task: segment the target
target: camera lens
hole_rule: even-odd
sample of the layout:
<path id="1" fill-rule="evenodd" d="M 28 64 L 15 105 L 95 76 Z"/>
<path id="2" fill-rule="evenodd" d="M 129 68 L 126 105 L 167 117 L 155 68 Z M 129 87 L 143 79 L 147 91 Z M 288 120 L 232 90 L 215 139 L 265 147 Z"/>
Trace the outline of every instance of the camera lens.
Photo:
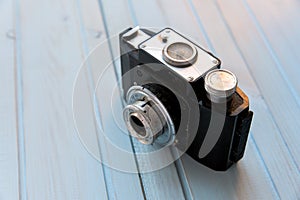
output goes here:
<path id="1" fill-rule="evenodd" d="M 196 60 L 197 56 L 197 51 L 195 47 L 187 43 L 181 42 L 174 42 L 176 43 L 172 43 L 166 46 L 163 51 L 163 57 L 166 62 L 172 65 L 179 67 L 183 67 L 192 65 Z"/>
<path id="2" fill-rule="evenodd" d="M 163 105 L 152 92 L 145 88 L 140 86 L 132 86 L 129 90 L 126 96 L 127 102 L 128 105 L 124 108 L 123 113 L 124 120 L 126 124 L 128 130 L 131 135 L 139 140 L 142 144 L 151 144 L 155 141 L 161 144 L 165 144 L 173 141 L 173 137 L 175 133 L 173 122 L 164 106 Z M 158 138 L 164 133 L 166 141 Z"/>
<path id="3" fill-rule="evenodd" d="M 131 115 L 130 118 L 130 123 L 133 128 L 140 136 L 145 137 L 146 135 L 146 131 L 144 125 L 141 120 L 137 117 L 133 115 Z"/>

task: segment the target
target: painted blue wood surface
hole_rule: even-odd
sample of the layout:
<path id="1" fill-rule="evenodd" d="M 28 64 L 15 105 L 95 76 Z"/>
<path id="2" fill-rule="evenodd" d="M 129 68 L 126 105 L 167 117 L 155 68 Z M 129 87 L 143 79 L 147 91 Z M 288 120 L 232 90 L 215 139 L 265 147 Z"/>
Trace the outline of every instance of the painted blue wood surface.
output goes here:
<path id="1" fill-rule="evenodd" d="M 18 183 L 19 179 L 18 154 L 18 138 L 17 101 L 15 88 L 17 84 L 15 75 L 15 42 L 14 19 L 14 9 L 13 2 L 9 1 L 0 2 L 0 12 L 4 17 L 0 18 L 0 69 L 0 199 L 17 199 L 19 196 L 19 187 Z"/>
<path id="2" fill-rule="evenodd" d="M 300 166 L 299 146 L 300 86 L 299 77 L 300 41 L 299 2 L 295 0 L 279 1 L 243 1 L 153 0 L 95 0 L 57 1 L 16 0 L 0 2 L 0 46 L 0 117 L 0 199 L 180 199 L 300 199 Z M 73 83 L 81 63 L 94 47 L 128 27 L 137 25 L 158 28 L 170 26 L 189 36 L 198 43 L 216 54 L 223 62 L 223 66 L 237 74 L 240 87 L 249 95 L 251 108 L 255 114 L 245 156 L 238 164 L 226 172 L 216 173 L 200 165 L 186 155 L 166 168 L 149 173 L 132 174 L 118 171 L 102 164 L 92 157 L 108 160 L 119 157 L 107 149 L 107 144 L 101 135 L 91 103 L 93 93 L 102 65 L 118 55 L 118 43 L 114 42 L 104 45 L 97 56 L 91 59 L 90 70 L 85 71 L 81 85 L 84 90 L 79 94 L 90 98 L 82 98 L 80 103 L 85 105 L 81 118 L 88 122 L 81 128 L 87 132 L 81 139 L 87 143 L 92 154 L 85 149 L 77 134 L 72 115 L 72 93 Z M 97 95 L 99 118 L 113 137 L 120 135 L 122 145 L 131 150 L 145 148 L 119 131 L 116 126 L 110 123 L 113 117 L 108 106 L 109 102 L 102 95 Z M 107 90 L 111 90 L 117 79 L 112 72 L 103 84 L 107 83 Z M 146 160 L 136 160 L 133 155 L 127 162 L 133 165 L 148 164 Z M 121 111 L 121 102 L 117 101 L 115 106 Z"/>
<path id="3" fill-rule="evenodd" d="M 257 147 L 253 148 L 253 156 L 257 155 L 256 159 L 252 158 L 249 162 L 253 162 L 253 166 L 261 164 L 262 168 L 254 168 L 252 173 L 248 168 L 248 173 L 252 174 L 247 183 L 247 178 L 243 178 L 244 182 L 244 193 L 255 193 L 259 198 L 266 195 L 273 192 L 266 192 L 269 184 L 270 191 L 273 191 L 274 196 L 278 196 L 276 189 L 274 190 L 272 184 L 267 183 L 270 177 L 268 169 L 261 160 L 261 151 L 265 157 L 267 162 L 285 163 L 287 158 L 290 159 L 288 163 L 292 163 L 294 161 L 290 156 L 286 157 L 289 153 L 285 146 L 284 141 L 277 140 L 275 139 L 272 143 L 274 132 L 274 128 L 275 124 L 271 122 L 269 127 L 266 127 L 268 120 L 267 114 L 261 109 L 265 107 L 259 106 L 265 103 L 257 97 L 252 101 L 251 96 L 258 94 L 255 84 L 250 78 L 249 73 L 245 73 L 247 67 L 238 54 L 234 55 L 236 47 L 233 44 L 234 41 L 227 42 L 228 34 L 226 36 L 226 26 L 223 30 L 224 23 L 218 15 L 219 11 L 214 8 L 216 3 L 210 2 L 205 2 L 201 4 L 198 2 L 188 2 L 185 4 L 180 2 L 172 1 L 177 6 L 169 10 L 171 2 L 159 3 L 160 7 L 155 9 L 155 11 L 151 10 L 151 14 L 156 16 L 154 21 L 152 17 L 146 15 L 144 10 L 140 9 L 146 4 L 148 7 L 152 7 L 146 3 L 152 4 L 149 1 L 134 1 L 133 5 L 137 7 L 135 12 L 142 14 L 137 14 L 136 19 L 144 19 L 143 23 L 154 23 L 158 21 L 166 21 L 180 30 L 181 27 L 194 38 L 199 38 L 201 34 L 205 40 L 203 43 L 207 42 L 209 49 L 214 50 L 217 55 L 219 55 L 224 62 L 224 66 L 237 73 L 239 78 L 241 87 L 248 91 L 249 88 L 251 93 L 250 100 L 255 109 L 257 107 L 256 115 L 259 120 L 264 119 L 264 127 L 262 127 L 256 131 L 258 134 L 263 131 L 269 134 L 262 138 L 261 133 L 257 139 L 262 146 L 267 147 L 261 150 Z M 292 192 L 296 190 L 293 185 L 297 188 L 299 184 L 298 168 L 294 165 L 291 170 L 290 166 L 285 167 L 282 171 L 277 169 L 275 166 L 271 170 L 277 178 L 279 173 L 281 176 L 276 180 L 280 187 L 282 193 L 289 196 L 289 197 L 297 195 L 297 191 L 292 194 L 284 192 L 290 188 Z M 199 188 L 194 185 L 203 185 L 199 176 L 195 179 L 191 178 L 194 182 L 190 185 L 194 190 L 199 192 Z M 177 14 L 175 13 L 190 13 L 191 11 L 196 16 L 192 18 L 188 15 L 182 15 L 179 19 L 169 22 L 168 18 L 175 18 Z M 227 194 L 231 195 L 230 190 L 235 190 L 235 188 L 232 189 L 220 186 L 219 190 L 227 191 L 222 195 Z M 250 191 L 254 189 L 246 186 L 250 184 L 263 184 L 254 191 Z M 277 154 L 271 160 L 272 153 L 271 148 L 273 152 L 278 149 L 278 145 L 282 146 Z M 256 179 L 257 176 L 266 178 L 265 184 L 260 180 Z M 289 179 L 285 177 L 296 175 L 296 179 Z M 251 138 L 255 141 L 249 145 L 257 146 L 255 139 Z M 195 27 L 191 29 L 183 28 L 187 26 Z M 159 10 L 164 10 L 163 14 L 159 14 Z M 205 20 L 201 21 L 202 16 L 207 18 Z M 265 175 L 261 174 L 264 172 L 263 168 L 265 168 Z M 278 131 L 276 136 L 280 138 Z M 231 63 L 232 66 L 225 66 Z M 192 177 L 195 177 L 194 173 L 192 173 Z M 203 194 L 207 188 L 205 190 L 201 190 Z M 215 197 L 220 197 L 218 193 Z M 289 183 L 284 182 L 281 180 L 285 180 Z M 194 28 L 199 26 L 198 30 Z M 228 51 L 228 49 L 233 49 L 232 51 Z M 184 24 L 187 20 L 189 23 Z M 228 196 L 229 199 L 234 197 Z M 209 14 L 211 13 L 216 13 L 213 15 Z M 209 30 L 209 34 L 205 32 Z M 220 33 L 222 33 L 222 37 L 220 37 Z M 215 43 L 216 39 L 219 43 Z M 284 185 L 288 185 L 286 189 Z M 203 180 L 204 178 L 206 180 L 202 173 Z M 232 193 L 234 194 L 238 192 L 237 191 Z M 189 173 L 190 169 L 186 171 Z M 235 185 L 234 183 L 230 185 Z"/>

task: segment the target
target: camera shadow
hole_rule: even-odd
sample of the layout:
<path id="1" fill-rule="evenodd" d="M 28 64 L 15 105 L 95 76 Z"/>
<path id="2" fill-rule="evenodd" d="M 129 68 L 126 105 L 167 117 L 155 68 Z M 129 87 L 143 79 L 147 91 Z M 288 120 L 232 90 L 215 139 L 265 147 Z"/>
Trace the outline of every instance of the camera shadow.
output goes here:
<path id="1" fill-rule="evenodd" d="M 199 163 L 186 154 L 184 154 L 181 159 L 186 177 L 190 188 L 193 196 L 202 199 L 243 199 L 247 193 L 251 192 L 251 189 L 244 187 L 245 183 L 241 184 L 241 181 L 249 181 L 249 176 L 247 173 L 247 171 L 241 161 L 241 163 L 234 165 L 226 171 L 222 172 L 214 171 L 210 169 Z"/>

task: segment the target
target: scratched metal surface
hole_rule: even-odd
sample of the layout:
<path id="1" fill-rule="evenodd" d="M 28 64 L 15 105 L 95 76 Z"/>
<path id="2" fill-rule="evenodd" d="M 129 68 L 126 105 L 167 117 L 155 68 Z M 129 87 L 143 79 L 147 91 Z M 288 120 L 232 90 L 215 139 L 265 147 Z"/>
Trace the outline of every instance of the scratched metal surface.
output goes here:
<path id="1" fill-rule="evenodd" d="M 0 1 L 0 180 L 0 199 L 179 199 L 300 199 L 300 138 L 299 134 L 300 126 L 300 67 L 300 41 L 299 0 L 278 1 L 216 0 L 212 1 L 192 0 L 88 0 L 58 0 L 48 1 L 26 0 Z M 133 174 L 119 171 L 102 164 L 96 158 L 100 157 L 104 160 L 118 159 L 117 155 L 107 149 L 107 142 L 97 133 L 103 129 L 116 136 L 122 134 L 120 144 L 131 151 L 145 149 L 120 131 L 112 124 L 105 126 L 112 118 L 110 109 L 104 106 L 105 101 L 101 95 L 97 95 L 97 113 L 90 104 L 101 64 L 107 62 L 118 55 L 117 42 L 105 43 L 90 69 L 84 72 L 80 96 L 89 96 L 80 102 L 87 106 L 83 109 L 81 117 L 89 124 L 81 127 L 86 133 L 83 138 L 89 143 L 90 150 L 86 148 L 78 136 L 73 119 L 72 97 L 75 78 L 82 62 L 97 45 L 128 27 L 137 25 L 160 28 L 168 26 L 186 34 L 205 48 L 218 56 L 223 62 L 223 66 L 232 71 L 238 76 L 240 87 L 249 95 L 251 108 L 255 114 L 245 156 L 239 163 L 226 172 L 216 173 L 198 164 L 186 155 L 179 160 L 165 168 L 149 173 Z M 144 160 L 139 160 L 132 156 L 127 162 L 135 166 L 152 164 Z M 110 73 L 105 83 L 108 89 L 116 83 L 115 74 Z M 121 102 L 117 100 L 116 107 L 121 108 Z M 101 128 L 95 116 L 103 123 Z"/>

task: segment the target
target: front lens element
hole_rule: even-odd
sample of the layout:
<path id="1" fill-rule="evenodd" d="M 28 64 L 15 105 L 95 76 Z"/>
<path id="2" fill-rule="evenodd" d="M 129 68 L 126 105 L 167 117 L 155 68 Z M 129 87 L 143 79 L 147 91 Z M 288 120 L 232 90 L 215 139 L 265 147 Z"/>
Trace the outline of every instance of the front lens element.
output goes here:
<path id="1" fill-rule="evenodd" d="M 131 115 L 130 118 L 130 123 L 133 128 L 141 137 L 145 137 L 146 135 L 146 131 L 144 125 L 141 120 L 137 117 L 133 115 Z"/>

